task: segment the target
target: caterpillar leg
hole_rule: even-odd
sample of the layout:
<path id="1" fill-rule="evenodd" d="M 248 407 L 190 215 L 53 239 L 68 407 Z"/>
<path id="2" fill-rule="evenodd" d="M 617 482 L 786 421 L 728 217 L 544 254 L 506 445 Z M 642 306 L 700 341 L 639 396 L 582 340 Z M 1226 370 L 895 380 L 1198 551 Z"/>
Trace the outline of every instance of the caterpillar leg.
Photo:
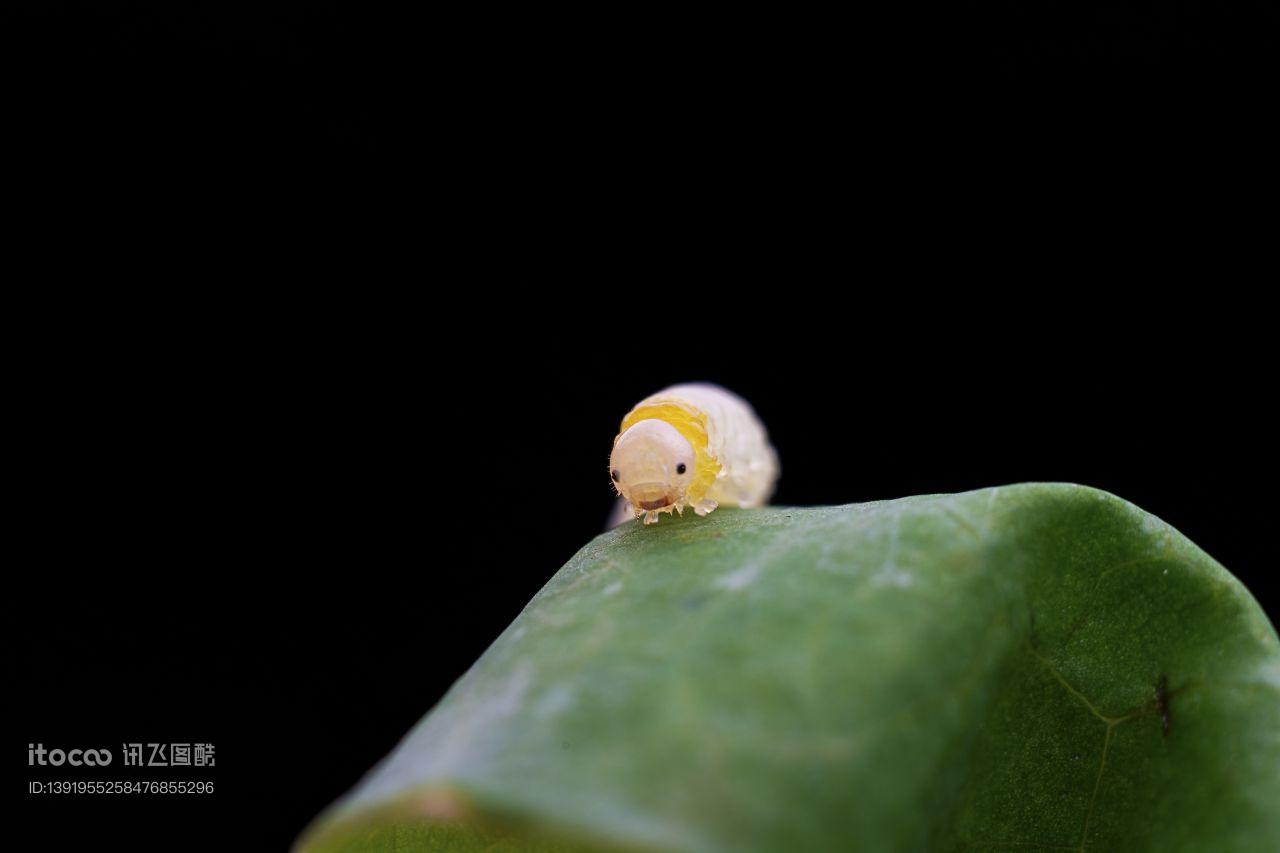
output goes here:
<path id="1" fill-rule="evenodd" d="M 699 516 L 705 516 L 718 507 L 718 502 L 713 500 L 704 498 L 693 505 L 695 513 Z"/>
<path id="2" fill-rule="evenodd" d="M 644 525 L 656 524 L 659 520 L 659 513 L 655 511 L 649 511 L 644 513 Z"/>
<path id="3" fill-rule="evenodd" d="M 606 529 L 610 529 L 633 519 L 637 517 L 634 507 L 620 497 L 617 501 L 606 525 Z"/>

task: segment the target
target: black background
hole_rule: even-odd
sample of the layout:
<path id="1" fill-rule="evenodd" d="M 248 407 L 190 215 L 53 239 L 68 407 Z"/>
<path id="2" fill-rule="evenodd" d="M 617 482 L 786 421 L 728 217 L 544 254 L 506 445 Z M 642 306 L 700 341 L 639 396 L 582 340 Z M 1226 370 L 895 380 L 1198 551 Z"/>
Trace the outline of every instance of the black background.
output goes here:
<path id="1" fill-rule="evenodd" d="M 565 560 L 601 530 L 613 500 L 605 467 L 618 419 L 638 399 L 674 381 L 717 381 L 749 398 L 769 428 L 784 465 L 776 502 L 797 505 L 863 501 L 1035 480 L 1081 482 L 1111 491 L 1167 519 L 1240 577 L 1273 615 L 1266 506 L 1253 499 L 1271 434 L 1251 339 L 1208 345 L 1181 326 L 1137 339 L 1128 320 L 1108 326 L 1096 296 L 1072 311 L 1018 315 L 1017 297 L 989 295 L 962 318 L 968 292 L 939 299 L 913 286 L 878 307 L 852 287 L 843 306 L 819 296 L 777 299 L 740 312 L 716 304 L 747 300 L 730 285 L 652 283 L 601 304 L 595 324 L 509 321 L 516 308 L 491 299 L 506 321 L 473 316 L 457 321 L 452 344 L 438 337 L 451 321 L 421 302 L 365 307 L 323 329 L 253 342 L 223 334 L 119 344 L 109 359 L 76 365 L 62 391 L 75 402 L 45 424 L 58 454 L 46 458 L 47 480 L 28 500 L 35 537 L 21 603 L 36 617 L 24 634 L 14 677 L 21 747 L 110 747 L 117 757 L 112 774 L 30 768 L 25 778 L 214 778 L 214 796 L 167 799 L 33 798 L 23 804 L 52 846 L 109 834 L 140 849 L 225 844 L 250 832 L 256 849 L 281 849 L 326 805 L 354 784 L 446 691 Z M 206 741 L 216 744 L 218 765 L 202 774 L 120 768 L 121 743 Z"/>

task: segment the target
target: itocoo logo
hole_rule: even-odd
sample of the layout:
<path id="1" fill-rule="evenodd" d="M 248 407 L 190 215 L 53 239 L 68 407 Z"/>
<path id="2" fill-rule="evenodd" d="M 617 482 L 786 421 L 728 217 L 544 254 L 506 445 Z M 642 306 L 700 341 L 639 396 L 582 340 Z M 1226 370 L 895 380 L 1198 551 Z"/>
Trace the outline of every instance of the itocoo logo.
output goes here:
<path id="1" fill-rule="evenodd" d="M 113 756 L 109 750 L 88 749 L 90 750 L 73 749 L 66 751 L 59 749 L 46 750 L 42 744 L 29 744 L 29 766 L 40 765 L 47 765 L 60 766 L 65 763 L 74 766 L 88 765 L 93 766 L 101 766 L 110 764 Z"/>

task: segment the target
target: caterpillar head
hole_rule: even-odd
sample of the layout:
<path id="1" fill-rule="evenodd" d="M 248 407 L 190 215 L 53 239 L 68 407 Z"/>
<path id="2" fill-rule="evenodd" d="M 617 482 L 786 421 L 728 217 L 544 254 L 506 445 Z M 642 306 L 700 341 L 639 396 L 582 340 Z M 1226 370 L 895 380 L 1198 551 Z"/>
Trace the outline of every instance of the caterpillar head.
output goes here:
<path id="1" fill-rule="evenodd" d="M 693 447 L 675 428 L 664 420 L 647 419 L 637 422 L 620 435 L 615 442 L 610 461 L 610 473 L 617 491 L 638 513 L 646 513 L 646 522 L 656 521 L 657 513 L 683 509 L 686 499 L 686 491 L 693 477 L 695 458 Z"/>

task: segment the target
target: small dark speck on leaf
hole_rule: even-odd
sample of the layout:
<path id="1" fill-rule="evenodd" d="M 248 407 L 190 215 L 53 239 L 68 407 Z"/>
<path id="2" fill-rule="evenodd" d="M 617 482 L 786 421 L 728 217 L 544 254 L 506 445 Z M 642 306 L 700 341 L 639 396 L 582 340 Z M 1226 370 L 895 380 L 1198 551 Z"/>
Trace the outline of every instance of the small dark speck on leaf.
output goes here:
<path id="1" fill-rule="evenodd" d="M 567 741 L 563 741 L 562 744 L 562 749 L 566 749 L 566 750 L 570 748 L 570 743 Z"/>
<path id="2" fill-rule="evenodd" d="M 1167 677 L 1162 675 L 1156 685 L 1155 706 L 1157 712 L 1160 716 L 1162 731 L 1162 736 L 1167 737 L 1169 732 L 1170 724 L 1170 718 L 1169 697 L 1167 689 Z"/>
<path id="3" fill-rule="evenodd" d="M 681 608 L 687 611 L 692 611 L 701 608 L 707 599 L 707 595 L 699 595 L 686 598 L 681 601 Z"/>

